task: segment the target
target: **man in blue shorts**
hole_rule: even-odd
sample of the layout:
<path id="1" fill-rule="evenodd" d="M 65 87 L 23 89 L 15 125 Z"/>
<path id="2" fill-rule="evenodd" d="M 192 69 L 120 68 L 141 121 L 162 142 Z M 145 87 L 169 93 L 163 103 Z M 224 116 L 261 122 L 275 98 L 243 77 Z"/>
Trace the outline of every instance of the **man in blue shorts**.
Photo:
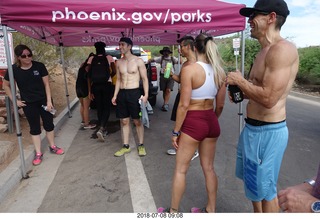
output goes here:
<path id="1" fill-rule="evenodd" d="M 251 28 L 251 37 L 256 38 L 261 46 L 261 51 L 257 54 L 250 73 L 249 80 L 246 80 L 239 71 L 233 72 L 229 72 L 226 80 L 227 84 L 236 85 L 243 91 L 245 98 L 249 99 L 246 110 L 247 114 L 246 123 L 239 139 L 237 151 L 236 176 L 243 180 L 246 197 L 252 201 L 254 212 L 279 212 L 277 193 L 277 185 L 278 177 L 282 160 L 288 141 L 288 131 L 286 123 L 286 100 L 295 78 L 298 71 L 299 63 L 299 57 L 296 47 L 290 42 L 280 36 L 280 30 L 290 12 L 284 0 L 257 0 L 253 8 L 244 8 L 240 9 L 240 14 L 249 18 L 248 22 Z"/>

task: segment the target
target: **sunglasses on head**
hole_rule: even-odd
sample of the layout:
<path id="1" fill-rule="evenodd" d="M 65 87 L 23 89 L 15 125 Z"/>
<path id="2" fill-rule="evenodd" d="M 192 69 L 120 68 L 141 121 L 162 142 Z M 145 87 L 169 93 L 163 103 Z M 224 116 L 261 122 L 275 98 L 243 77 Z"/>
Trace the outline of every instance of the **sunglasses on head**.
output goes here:
<path id="1" fill-rule="evenodd" d="M 32 57 L 34 55 L 30 54 L 27 55 L 24 54 L 19 57 L 23 58 Z"/>
<path id="2" fill-rule="evenodd" d="M 257 15 L 267 15 L 270 13 L 266 12 L 260 12 L 256 11 L 254 12 L 249 16 L 249 20 L 253 20 Z"/>

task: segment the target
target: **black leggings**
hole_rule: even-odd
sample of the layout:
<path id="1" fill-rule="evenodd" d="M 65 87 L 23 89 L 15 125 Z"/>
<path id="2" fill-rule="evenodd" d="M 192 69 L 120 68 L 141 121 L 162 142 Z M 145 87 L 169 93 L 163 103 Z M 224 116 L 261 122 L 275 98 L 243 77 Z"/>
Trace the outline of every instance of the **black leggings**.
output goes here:
<path id="1" fill-rule="evenodd" d="M 25 103 L 27 104 L 23 108 L 24 113 L 28 121 L 30 128 L 30 134 L 33 135 L 37 135 L 41 134 L 41 130 L 40 117 L 41 117 L 43 124 L 44 129 L 48 132 L 53 131 L 54 129 L 53 116 L 50 112 L 46 111 L 40 106 L 45 105 L 46 105 L 46 100 L 42 101 L 41 101 L 30 103 Z"/>
<path id="2" fill-rule="evenodd" d="M 104 84 L 94 84 L 92 88 L 92 92 L 93 92 L 96 104 L 97 110 L 97 112 L 98 122 L 101 128 L 106 128 L 110 115 L 111 102 L 112 90 L 112 86 L 111 82 L 107 82 L 107 84 L 103 83 Z"/>

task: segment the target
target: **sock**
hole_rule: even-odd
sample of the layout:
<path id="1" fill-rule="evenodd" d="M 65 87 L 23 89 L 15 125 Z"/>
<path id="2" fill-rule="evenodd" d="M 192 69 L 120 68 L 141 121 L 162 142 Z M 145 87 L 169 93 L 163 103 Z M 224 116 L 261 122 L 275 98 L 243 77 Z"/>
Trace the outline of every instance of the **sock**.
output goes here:
<path id="1" fill-rule="evenodd" d="M 141 144 L 137 145 L 140 146 L 144 146 L 142 142 Z"/>
<path id="2" fill-rule="evenodd" d="M 129 144 L 125 144 L 122 146 L 128 149 L 129 148 Z"/>

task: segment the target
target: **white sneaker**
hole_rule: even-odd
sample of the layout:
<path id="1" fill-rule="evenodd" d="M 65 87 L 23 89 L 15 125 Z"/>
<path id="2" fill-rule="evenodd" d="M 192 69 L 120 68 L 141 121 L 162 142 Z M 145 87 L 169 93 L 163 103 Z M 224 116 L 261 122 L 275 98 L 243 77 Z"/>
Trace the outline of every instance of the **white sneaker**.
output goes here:
<path id="1" fill-rule="evenodd" d="M 193 156 L 191 160 L 193 160 L 199 156 L 199 155 L 198 151 L 196 151 Z"/>
<path id="2" fill-rule="evenodd" d="M 167 149 L 167 154 L 170 155 L 176 155 L 176 150 L 174 149 L 169 149 L 168 151 Z"/>
<path id="3" fill-rule="evenodd" d="M 105 141 L 104 134 L 102 130 L 99 130 L 96 134 L 98 138 L 98 141 L 103 142 Z"/>

